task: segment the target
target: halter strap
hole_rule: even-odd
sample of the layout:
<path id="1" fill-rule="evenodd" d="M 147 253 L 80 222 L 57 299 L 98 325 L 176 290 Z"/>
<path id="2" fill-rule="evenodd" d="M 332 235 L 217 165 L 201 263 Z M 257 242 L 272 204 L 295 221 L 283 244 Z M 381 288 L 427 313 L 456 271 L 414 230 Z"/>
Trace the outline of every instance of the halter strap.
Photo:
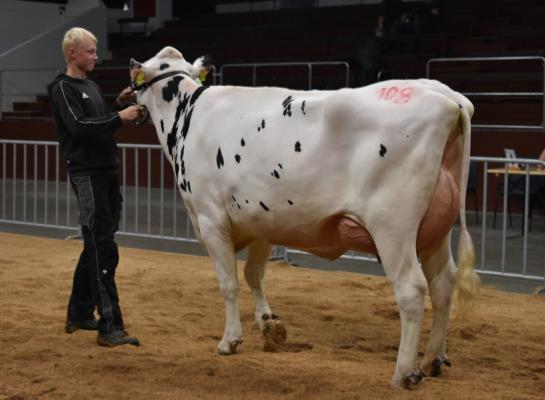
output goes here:
<path id="1" fill-rule="evenodd" d="M 143 91 L 154 84 L 155 83 L 159 81 L 176 75 L 181 75 L 190 76 L 186 72 L 178 70 L 176 71 L 172 71 L 163 73 L 158 75 L 148 82 L 145 82 L 139 85 L 133 80 L 131 80 L 130 85 L 133 91 L 139 90 Z"/>

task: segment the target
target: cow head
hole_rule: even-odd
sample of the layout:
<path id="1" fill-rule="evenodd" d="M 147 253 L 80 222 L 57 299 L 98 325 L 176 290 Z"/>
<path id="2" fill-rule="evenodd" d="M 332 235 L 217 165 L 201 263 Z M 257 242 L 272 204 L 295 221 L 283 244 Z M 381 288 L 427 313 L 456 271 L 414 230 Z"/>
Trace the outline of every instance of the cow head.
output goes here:
<path id="1" fill-rule="evenodd" d="M 202 80 L 206 77 L 210 64 L 210 58 L 206 56 L 199 57 L 192 65 L 185 60 L 181 52 L 172 47 L 165 47 L 153 57 L 143 63 L 141 63 L 131 58 L 130 61 L 130 70 L 131 86 L 137 93 L 138 100 L 150 86 L 162 80 L 176 75 L 188 77 L 195 81 L 200 85 Z"/>

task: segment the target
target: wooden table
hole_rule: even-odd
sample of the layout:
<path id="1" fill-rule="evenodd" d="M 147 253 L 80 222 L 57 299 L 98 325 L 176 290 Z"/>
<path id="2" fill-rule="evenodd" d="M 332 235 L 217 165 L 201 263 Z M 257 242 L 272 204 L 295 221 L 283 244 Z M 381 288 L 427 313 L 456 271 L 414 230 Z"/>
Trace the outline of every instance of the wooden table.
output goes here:
<path id="1" fill-rule="evenodd" d="M 519 168 L 508 168 L 508 171 L 507 169 L 509 175 L 526 175 L 526 170 L 524 167 L 523 169 Z M 529 175 L 532 176 L 545 176 L 545 169 L 541 169 L 531 168 L 529 171 Z M 505 168 L 503 167 L 499 167 L 501 168 L 493 168 L 487 169 L 487 173 L 492 174 L 498 175 L 506 173 L 505 172 Z"/>

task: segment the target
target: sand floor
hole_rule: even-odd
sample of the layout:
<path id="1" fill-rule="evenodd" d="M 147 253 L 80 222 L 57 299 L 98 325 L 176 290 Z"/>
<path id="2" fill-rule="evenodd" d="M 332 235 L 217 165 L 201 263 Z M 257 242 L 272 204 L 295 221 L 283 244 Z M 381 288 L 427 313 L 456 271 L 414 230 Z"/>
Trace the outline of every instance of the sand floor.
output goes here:
<path id="1" fill-rule="evenodd" d="M 263 341 L 253 318 L 254 302 L 242 274 L 243 263 L 239 263 L 241 314 L 244 342 L 235 356 L 216 355 L 216 346 L 223 333 L 224 308 L 210 260 L 202 257 L 120 247 L 121 259 L 117 274 L 117 282 L 127 330 L 142 341 L 142 347 L 103 348 L 96 345 L 96 333 L 80 331 L 70 335 L 64 333 L 65 311 L 74 266 L 81 248 L 79 242 L 0 233 L 0 399 L 330 399 L 545 399 L 545 296 L 520 295 L 483 288 L 478 310 L 473 320 L 464 322 L 452 317 L 449 328 L 448 353 L 453 366 L 438 378 L 426 378 L 415 391 L 390 389 L 389 383 L 395 364 L 400 326 L 392 289 L 386 278 L 342 272 L 326 272 L 290 266 L 280 261 L 268 264 L 266 281 L 269 303 L 286 325 L 291 351 L 272 353 L 263 351 Z M 429 300 L 422 329 L 420 352 L 425 348 L 431 320 Z"/>

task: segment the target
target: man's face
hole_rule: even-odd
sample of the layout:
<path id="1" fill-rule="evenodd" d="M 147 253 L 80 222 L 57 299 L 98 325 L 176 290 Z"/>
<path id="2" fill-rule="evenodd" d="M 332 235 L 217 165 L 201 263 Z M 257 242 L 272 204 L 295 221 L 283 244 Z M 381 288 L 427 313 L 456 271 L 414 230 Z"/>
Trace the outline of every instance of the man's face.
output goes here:
<path id="1" fill-rule="evenodd" d="M 72 49 L 70 49 L 70 62 L 74 64 L 78 69 L 84 72 L 91 72 L 94 68 L 98 58 L 97 55 L 97 47 L 93 40 L 88 37 L 84 37 L 81 42 L 79 46 Z"/>

